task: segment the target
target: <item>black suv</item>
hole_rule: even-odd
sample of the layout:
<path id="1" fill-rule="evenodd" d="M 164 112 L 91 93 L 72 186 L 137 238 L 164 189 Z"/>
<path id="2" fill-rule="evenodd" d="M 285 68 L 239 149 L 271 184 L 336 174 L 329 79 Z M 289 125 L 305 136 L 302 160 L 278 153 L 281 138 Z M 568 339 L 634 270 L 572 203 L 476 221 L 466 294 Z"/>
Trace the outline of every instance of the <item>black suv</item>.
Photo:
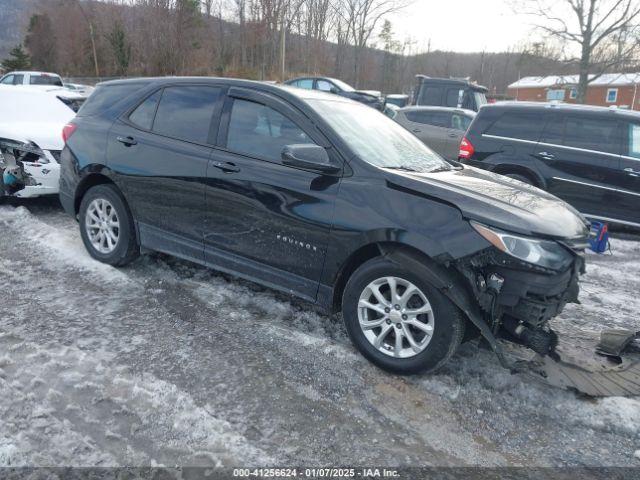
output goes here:
<path id="1" fill-rule="evenodd" d="M 468 164 L 512 177 L 545 190 L 565 200 L 589 218 L 640 227 L 640 114 L 632 111 L 599 107 L 558 104 L 506 102 L 483 107 L 470 126 L 460 146 L 460 160 Z"/>
<path id="2" fill-rule="evenodd" d="M 60 198 L 67 212 L 79 219 L 81 236 L 89 253 L 98 260 L 115 266 L 126 265 L 144 249 L 164 252 L 246 278 L 320 305 L 330 312 L 341 311 L 351 340 L 366 357 L 387 370 L 403 373 L 432 370 L 446 362 L 464 338 L 480 332 L 495 346 L 494 334 L 505 334 L 544 353 L 554 345 L 546 322 L 576 298 L 588 223 L 575 211 L 557 198 L 505 177 L 446 162 L 398 124 L 364 105 L 324 93 L 240 80 L 207 78 L 162 78 L 101 83 L 74 120 L 65 129 L 66 145 L 61 156 Z"/>
<path id="3" fill-rule="evenodd" d="M 456 108 L 461 108 L 474 111 L 478 111 L 480 107 L 487 103 L 486 94 L 488 90 L 486 87 L 478 85 L 467 80 L 448 78 L 434 78 L 423 75 L 416 75 L 417 82 L 414 93 L 414 104 L 420 106 L 438 106 Z"/>

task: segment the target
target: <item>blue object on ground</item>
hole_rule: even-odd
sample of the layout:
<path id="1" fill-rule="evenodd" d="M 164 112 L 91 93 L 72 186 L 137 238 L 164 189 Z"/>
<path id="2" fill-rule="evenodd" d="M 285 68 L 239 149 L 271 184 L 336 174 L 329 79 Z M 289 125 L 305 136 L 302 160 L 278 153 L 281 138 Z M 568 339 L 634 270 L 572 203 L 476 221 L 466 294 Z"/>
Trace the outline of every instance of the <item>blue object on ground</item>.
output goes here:
<path id="1" fill-rule="evenodd" d="M 591 231 L 589 241 L 590 249 L 596 253 L 604 253 L 608 248 L 608 238 L 609 240 L 608 225 L 603 222 L 592 221 L 591 224 Z"/>

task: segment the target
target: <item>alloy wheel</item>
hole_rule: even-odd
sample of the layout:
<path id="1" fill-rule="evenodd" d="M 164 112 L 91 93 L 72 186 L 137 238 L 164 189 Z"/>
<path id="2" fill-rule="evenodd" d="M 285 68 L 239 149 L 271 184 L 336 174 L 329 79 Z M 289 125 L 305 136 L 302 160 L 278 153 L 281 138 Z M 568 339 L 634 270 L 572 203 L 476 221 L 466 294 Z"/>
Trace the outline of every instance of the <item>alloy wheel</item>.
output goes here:
<path id="1" fill-rule="evenodd" d="M 358 305 L 358 318 L 360 327 L 367 340 L 380 352 L 396 358 L 410 358 L 424 351 L 433 336 L 434 326 L 434 314 L 430 303 L 422 290 L 412 283 L 399 277 L 389 276 L 376 279 L 367 285 L 360 295 Z"/>

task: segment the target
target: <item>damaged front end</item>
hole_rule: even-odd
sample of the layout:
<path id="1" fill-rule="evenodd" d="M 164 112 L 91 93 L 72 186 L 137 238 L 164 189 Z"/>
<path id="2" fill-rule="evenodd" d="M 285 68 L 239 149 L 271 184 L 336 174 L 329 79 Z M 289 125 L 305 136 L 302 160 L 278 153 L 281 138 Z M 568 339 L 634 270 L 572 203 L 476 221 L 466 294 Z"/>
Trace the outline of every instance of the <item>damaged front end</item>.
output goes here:
<path id="1" fill-rule="evenodd" d="M 561 313 L 567 303 L 578 303 L 579 276 L 585 272 L 584 251 L 587 245 L 587 237 L 562 241 L 534 239 L 499 231 L 483 225 L 471 223 L 475 230 L 493 245 L 489 248 L 455 262 L 454 267 L 465 277 L 480 309 L 470 317 L 499 359 L 502 365 L 515 373 L 526 373 L 553 385 L 578 391 L 591 396 L 626 395 L 640 395 L 640 358 L 631 361 L 594 355 L 590 352 L 567 348 L 550 326 L 550 320 Z M 535 352 L 536 356 L 526 355 L 523 347 Z M 609 332 L 607 339 L 622 337 Z M 507 349 L 499 339 L 509 340 Z"/>
<path id="2" fill-rule="evenodd" d="M 32 142 L 20 142 L 13 140 L 0 138 L 0 191 L 3 195 L 21 197 L 33 197 L 48 194 L 54 194 L 58 192 L 59 169 L 59 151 L 44 150 Z"/>

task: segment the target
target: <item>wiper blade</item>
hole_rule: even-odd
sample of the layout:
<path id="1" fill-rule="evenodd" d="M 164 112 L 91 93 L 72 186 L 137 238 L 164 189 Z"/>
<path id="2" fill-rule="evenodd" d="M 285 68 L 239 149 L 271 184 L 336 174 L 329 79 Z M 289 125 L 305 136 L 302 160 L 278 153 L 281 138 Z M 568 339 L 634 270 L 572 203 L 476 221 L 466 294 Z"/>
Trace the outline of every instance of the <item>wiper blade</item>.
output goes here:
<path id="1" fill-rule="evenodd" d="M 399 170 L 413 172 L 419 172 L 419 170 L 417 170 L 411 167 L 403 166 L 388 166 L 386 167 L 382 167 L 384 168 L 394 170 Z"/>

